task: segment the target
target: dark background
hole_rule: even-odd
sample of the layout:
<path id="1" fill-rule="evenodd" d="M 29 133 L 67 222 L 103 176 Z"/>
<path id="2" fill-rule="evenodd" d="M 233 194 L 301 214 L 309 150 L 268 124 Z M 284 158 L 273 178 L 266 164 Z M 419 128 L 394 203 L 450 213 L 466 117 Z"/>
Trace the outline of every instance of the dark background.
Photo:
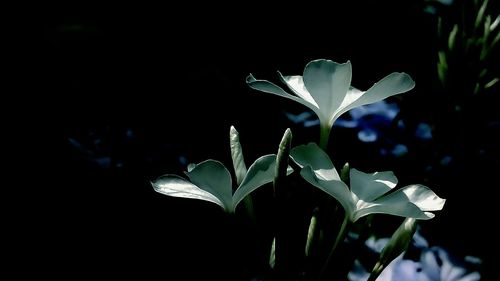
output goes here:
<path id="1" fill-rule="evenodd" d="M 291 126 L 295 145 L 318 139 L 318 127 L 304 128 L 287 121 L 284 110 L 297 113 L 305 109 L 299 105 L 273 96 L 257 93 L 246 86 L 245 79 L 249 72 L 262 79 L 274 79 L 276 69 L 285 74 L 301 74 L 306 63 L 313 59 L 327 58 L 337 62 L 351 61 L 353 66 L 353 85 L 364 90 L 392 71 L 406 71 L 416 82 L 416 89 L 390 101 L 398 103 L 407 123 L 428 122 L 434 128 L 432 141 L 422 143 L 405 136 L 410 152 L 402 158 L 380 157 L 376 145 L 357 142 L 355 131 L 333 129 L 330 154 L 339 168 L 346 161 L 363 171 L 394 170 L 401 183 L 424 183 L 449 201 L 433 220 L 421 223 L 423 233 L 432 245 L 442 246 L 457 256 L 478 256 L 488 265 L 489 250 L 496 236 L 491 226 L 496 221 L 493 192 L 498 185 L 494 175 L 498 167 L 498 110 L 496 104 L 498 89 L 483 95 L 468 98 L 441 90 L 435 74 L 437 55 L 436 16 L 423 12 L 427 3 L 420 1 L 351 1 L 347 4 L 330 5 L 289 3 L 278 8 L 256 3 L 201 5 L 197 3 L 104 7 L 84 5 L 57 7 L 32 28 L 36 31 L 32 85 L 36 85 L 27 107 L 37 113 L 29 129 L 40 138 L 27 144 L 43 150 L 44 158 L 36 158 L 30 169 L 48 171 L 49 178 L 38 188 L 30 187 L 34 209 L 28 219 L 18 222 L 22 239 L 13 260 L 26 264 L 37 264 L 37 270 L 55 277 L 122 278 L 185 280 L 200 276 L 228 280 L 250 275 L 243 264 L 256 257 L 251 233 L 242 231 L 215 206 L 205 202 L 171 198 L 154 193 L 149 182 L 164 173 L 181 174 L 187 164 L 213 158 L 230 166 L 228 135 L 230 124 L 239 130 L 248 165 L 260 155 L 274 153 L 285 129 Z M 452 164 L 443 168 L 436 164 L 446 155 L 454 156 Z M 453 116 L 457 102 L 466 109 Z"/>

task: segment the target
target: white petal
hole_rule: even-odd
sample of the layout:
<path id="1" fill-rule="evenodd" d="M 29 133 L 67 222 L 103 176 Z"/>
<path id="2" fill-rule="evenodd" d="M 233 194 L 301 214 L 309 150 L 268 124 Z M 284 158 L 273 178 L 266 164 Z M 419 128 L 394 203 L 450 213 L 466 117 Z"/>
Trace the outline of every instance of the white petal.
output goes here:
<path id="1" fill-rule="evenodd" d="M 435 211 L 442 210 L 446 200 L 439 197 L 429 188 L 422 185 L 417 184 L 413 185 L 406 186 L 401 189 L 403 193 L 407 196 L 412 203 L 418 206 L 421 210 L 426 211 Z"/>
<path id="2" fill-rule="evenodd" d="M 212 160 L 207 160 L 196 165 L 196 167 L 189 172 L 186 173 L 192 183 L 204 190 L 209 192 L 217 197 L 224 205 L 226 210 L 229 211 L 232 209 L 232 182 L 230 173 L 224 166 L 223 164 L 218 161 Z"/>
<path id="3" fill-rule="evenodd" d="M 291 158 L 298 166 L 302 168 L 306 166 L 310 166 L 318 178 L 325 180 L 341 180 L 330 158 L 316 143 L 310 143 L 306 145 L 300 145 L 292 149 L 290 153 Z"/>
<path id="4" fill-rule="evenodd" d="M 330 117 L 333 118 L 329 121 L 333 124 L 338 117 L 343 113 L 347 111 L 343 111 L 344 107 L 345 108 L 361 97 L 364 93 L 364 92 L 358 89 L 351 86 L 347 92 L 341 104 L 335 112 L 333 116 Z M 338 112 L 342 111 L 342 113 Z M 355 118 L 354 115 L 353 118 Z"/>
<path id="5" fill-rule="evenodd" d="M 321 114 L 320 119 L 325 118 L 327 123 L 332 118 L 341 105 L 349 89 L 351 81 L 352 71 L 351 63 L 349 61 L 345 63 L 341 64 L 328 60 L 321 59 L 309 62 L 304 69 L 303 80 L 306 88 L 310 94 L 319 106 Z"/>
<path id="6" fill-rule="evenodd" d="M 325 192 L 336 199 L 344 208 L 346 213 L 350 218 L 353 213 L 355 206 L 352 198 L 351 193 L 348 188 L 342 181 L 338 180 L 323 180 L 318 178 L 315 173 L 310 166 L 307 166 L 302 169 L 300 173 L 303 178 L 311 184 L 316 187 Z"/>
<path id="7" fill-rule="evenodd" d="M 233 196 L 233 208 L 236 209 L 237 205 L 249 194 L 258 188 L 265 184 L 272 182 L 275 176 L 276 159 L 276 155 L 266 155 L 257 159 L 249 168 L 242 182 L 236 191 Z M 286 174 L 289 174 L 294 170 L 289 167 Z"/>
<path id="8" fill-rule="evenodd" d="M 335 113 L 334 119 L 335 119 L 342 114 L 355 107 L 368 104 L 374 103 L 394 95 L 406 92 L 412 89 L 415 85 L 415 83 L 407 73 L 392 73 L 373 85 L 370 89 L 365 92 L 359 92 L 352 90 L 348 92 L 340 110 Z"/>
<path id="9" fill-rule="evenodd" d="M 250 74 L 246 79 L 247 84 L 252 88 L 260 91 L 273 94 L 293 100 L 302 104 L 314 111 L 319 117 L 320 115 L 319 109 L 316 104 L 311 103 L 304 99 L 290 94 L 285 91 L 280 87 L 268 81 L 264 80 L 259 80 L 255 79 L 253 75 Z"/>
<path id="10" fill-rule="evenodd" d="M 303 77 L 299 75 L 295 76 L 283 76 L 279 71 L 278 73 L 281 79 L 289 88 L 291 90 L 298 96 L 302 98 L 308 102 L 319 108 L 318 104 L 316 102 L 306 88 L 303 81 Z"/>
<path id="11" fill-rule="evenodd" d="M 432 211 L 441 210 L 444 204 L 445 200 L 440 198 L 427 187 L 420 185 L 410 185 L 376 199 L 372 202 L 365 203 L 362 205 L 358 202 L 358 210 L 355 216 L 356 219 L 372 213 L 382 213 L 419 219 L 430 219 L 434 217 L 434 215 L 427 211 Z"/>
<path id="12" fill-rule="evenodd" d="M 195 185 L 180 177 L 176 175 L 164 175 L 152 182 L 153 187 L 156 192 L 170 196 L 175 197 L 195 199 L 202 200 L 214 203 L 224 208 L 225 208 L 224 204 L 215 196 L 209 192 L 201 189 Z"/>
<path id="13" fill-rule="evenodd" d="M 398 181 L 396 177 L 392 171 L 377 172 L 369 174 L 360 171 L 352 168 L 350 170 L 350 187 L 352 192 L 358 196 L 358 198 L 364 201 L 369 202 L 373 200 L 387 192 L 396 186 Z"/>
<path id="14" fill-rule="evenodd" d="M 386 214 L 404 217 L 407 217 L 424 220 L 433 218 L 434 214 L 428 212 L 424 212 L 419 209 L 416 205 L 412 203 L 407 200 L 401 200 L 401 198 L 391 198 L 388 200 L 382 200 L 386 197 L 381 197 L 383 198 L 375 200 L 375 202 L 367 203 L 362 201 L 358 202 L 356 212 L 352 215 L 353 222 L 364 216 L 371 214 Z M 358 203 L 363 202 L 363 205 Z"/>

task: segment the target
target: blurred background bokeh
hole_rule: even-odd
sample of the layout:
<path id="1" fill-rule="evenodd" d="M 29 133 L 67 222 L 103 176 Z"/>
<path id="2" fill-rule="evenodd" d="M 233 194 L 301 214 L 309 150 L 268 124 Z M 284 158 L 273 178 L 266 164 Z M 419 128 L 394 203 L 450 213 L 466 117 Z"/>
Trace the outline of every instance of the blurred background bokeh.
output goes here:
<path id="1" fill-rule="evenodd" d="M 274 153 L 285 129 L 291 127 L 295 145 L 319 140 L 319 129 L 305 108 L 295 103 L 251 90 L 244 81 L 249 72 L 265 79 L 275 79 L 277 70 L 289 75 L 301 74 L 306 63 L 312 59 L 325 58 L 338 62 L 352 61 L 353 85 L 363 91 L 392 71 L 407 72 L 416 82 L 415 89 L 371 108 L 345 114 L 332 131 L 329 153 L 338 168 L 348 161 L 352 166 L 364 171 L 393 170 L 402 184 L 421 183 L 429 186 L 448 202 L 432 221 L 421 222 L 421 234 L 433 245 L 441 246 L 458 258 L 476 257 L 482 261 L 479 268 L 486 278 L 493 261 L 491 249 L 496 243 L 496 191 L 498 187 L 500 129 L 499 94 L 499 5 L 491 0 L 481 13 L 482 1 L 351 1 L 339 4 L 291 3 L 277 7 L 254 3 L 193 3 L 115 7 L 82 6 L 59 7 L 46 18 L 40 31 L 41 50 L 39 54 L 46 68 L 41 73 L 48 111 L 55 114 L 63 149 L 62 167 L 59 173 L 63 188 L 51 190 L 58 202 L 46 206 L 50 211 L 46 224 L 40 228 L 42 248 L 58 257 L 43 269 L 62 277 L 117 278 L 132 276 L 143 279 L 188 280 L 198 275 L 210 280 L 238 280 L 251 275 L 245 265 L 258 255 L 252 252 L 252 234 L 233 231 L 221 210 L 205 202 L 166 197 L 154 192 L 149 182 L 164 173 L 181 174 L 188 164 L 211 158 L 230 164 L 228 129 L 233 124 L 239 132 L 248 163 L 263 154 Z"/>

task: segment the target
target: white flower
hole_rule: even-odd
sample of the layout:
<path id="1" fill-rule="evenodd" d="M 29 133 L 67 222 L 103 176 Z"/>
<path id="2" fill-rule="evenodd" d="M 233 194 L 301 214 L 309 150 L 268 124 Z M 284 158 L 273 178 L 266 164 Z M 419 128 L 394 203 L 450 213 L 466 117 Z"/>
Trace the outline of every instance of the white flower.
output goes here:
<path id="1" fill-rule="evenodd" d="M 429 211 L 437 211 L 443 208 L 445 200 L 439 197 L 427 187 L 419 184 L 408 185 L 393 192 L 389 192 L 397 185 L 397 179 L 393 172 L 388 171 L 369 174 L 350 168 L 350 188 L 340 178 L 328 155 L 314 143 L 306 145 L 296 146 L 291 152 L 291 156 L 294 162 L 302 168 L 301 173 L 302 177 L 311 184 L 332 196 L 342 205 L 350 221 L 354 222 L 366 215 L 377 213 L 388 214 L 418 219 L 429 219 L 435 216 Z"/>
<path id="2" fill-rule="evenodd" d="M 281 79 L 295 95 L 291 95 L 280 87 L 266 80 L 257 80 L 251 73 L 247 78 L 247 84 L 254 89 L 284 97 L 300 103 L 306 106 L 316 113 L 320 121 L 321 133 L 320 146 L 325 149 L 330 131 L 333 124 L 338 117 L 352 108 L 376 102 L 391 96 L 411 90 L 415 84 L 409 75 L 402 73 L 394 73 L 390 74 L 381 80 L 366 91 L 359 90 L 351 86 L 352 67 L 350 61 L 341 64 L 324 59 L 310 61 L 306 66 L 302 76 L 298 75 L 294 76 L 284 76 L 278 72 Z"/>

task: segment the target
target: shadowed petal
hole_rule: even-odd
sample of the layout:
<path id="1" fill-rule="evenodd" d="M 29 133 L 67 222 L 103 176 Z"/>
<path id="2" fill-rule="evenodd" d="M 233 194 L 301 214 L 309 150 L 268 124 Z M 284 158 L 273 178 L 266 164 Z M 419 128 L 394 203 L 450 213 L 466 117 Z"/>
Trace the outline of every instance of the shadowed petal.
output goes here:
<path id="1" fill-rule="evenodd" d="M 251 165 L 246 175 L 241 184 L 234 194 L 233 199 L 233 208 L 236 209 L 236 207 L 244 198 L 246 196 L 262 185 L 272 182 L 274 178 L 275 174 L 276 159 L 276 155 L 272 154 L 273 155 L 266 155 L 259 158 Z M 289 174 L 294 171 L 289 167 L 286 174 Z"/>
<path id="2" fill-rule="evenodd" d="M 351 194 L 347 186 L 342 181 L 338 180 L 323 180 L 318 178 L 313 170 L 311 166 L 307 166 L 302 169 L 300 173 L 303 178 L 311 184 L 316 187 L 325 192 L 336 199 L 343 207 L 350 218 L 353 213 L 355 208 Z"/>
<path id="3" fill-rule="evenodd" d="M 216 196 L 223 203 L 226 210 L 231 210 L 232 206 L 232 180 L 229 172 L 222 163 L 214 160 L 207 160 L 200 163 L 189 172 L 185 173 L 193 183 L 200 188 Z"/>
<path id="4" fill-rule="evenodd" d="M 358 198 L 366 202 L 374 200 L 378 197 L 382 195 L 396 186 L 398 181 L 396 177 L 392 171 L 381 172 L 377 172 L 370 174 L 362 172 L 353 168 L 350 171 L 350 187 L 352 192 L 358 196 Z"/>

